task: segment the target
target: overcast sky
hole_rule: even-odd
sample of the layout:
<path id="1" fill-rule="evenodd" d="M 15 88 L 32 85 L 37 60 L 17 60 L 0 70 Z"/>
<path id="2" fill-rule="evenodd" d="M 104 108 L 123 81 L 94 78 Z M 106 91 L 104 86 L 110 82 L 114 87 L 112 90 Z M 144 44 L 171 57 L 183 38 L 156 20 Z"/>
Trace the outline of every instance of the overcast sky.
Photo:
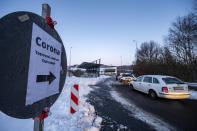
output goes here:
<path id="1" fill-rule="evenodd" d="M 0 17 L 2 17 L 9 13 L 17 11 L 29 11 L 41 15 L 41 8 L 43 3 L 47 3 L 52 7 L 51 17 L 58 23 L 55 27 L 62 39 L 67 53 L 68 61 L 70 56 L 70 47 L 72 47 L 71 64 L 79 64 L 85 61 L 90 62 L 100 58 L 103 64 L 114 65 L 120 65 L 122 56 L 122 64 L 125 65 L 131 64 L 134 59 L 136 45 L 133 40 L 137 41 L 139 47 L 142 42 L 153 40 L 161 44 L 163 43 L 164 36 L 167 35 L 171 23 L 179 16 L 187 15 L 192 9 L 192 0 L 0 0 Z"/>

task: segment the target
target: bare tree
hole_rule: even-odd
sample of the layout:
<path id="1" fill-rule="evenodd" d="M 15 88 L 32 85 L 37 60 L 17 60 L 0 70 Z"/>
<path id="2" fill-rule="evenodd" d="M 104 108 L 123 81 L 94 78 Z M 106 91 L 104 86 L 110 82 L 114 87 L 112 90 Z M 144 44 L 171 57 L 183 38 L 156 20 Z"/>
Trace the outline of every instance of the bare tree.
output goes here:
<path id="1" fill-rule="evenodd" d="M 178 17 L 176 21 L 176 22 L 173 23 L 171 28 L 169 29 L 169 33 L 168 38 L 169 46 L 174 55 L 177 57 L 177 61 L 187 64 L 191 63 L 195 60 L 196 52 L 196 46 L 197 48 L 196 39 L 196 22 L 193 14 L 190 14 L 184 17 Z"/>
<path id="2" fill-rule="evenodd" d="M 195 24 L 192 26 L 194 26 L 193 37 L 193 42 L 195 45 L 196 47 L 197 45 L 197 0 L 194 0 L 193 5 L 193 13 L 191 13 L 193 16 L 193 20 Z M 197 57 L 197 54 L 196 55 Z"/>
<path id="3" fill-rule="evenodd" d="M 195 13 L 197 13 L 197 0 L 194 0 L 193 3 L 194 14 Z"/>
<path id="4" fill-rule="evenodd" d="M 169 32 L 168 35 L 165 40 L 166 45 L 164 47 L 160 47 L 160 45 L 153 41 L 147 42 L 142 43 L 140 48 L 137 50 L 136 57 L 137 58 L 134 66 L 133 67 L 134 71 L 137 75 L 150 74 L 155 74 L 166 75 L 175 76 L 180 78 L 186 81 L 190 81 L 197 82 L 197 0 L 194 3 L 194 9 L 193 13 L 191 13 L 183 17 L 178 17 L 176 21 L 172 24 L 171 28 L 169 28 Z"/>
<path id="5" fill-rule="evenodd" d="M 138 60 L 144 62 L 152 63 L 158 61 L 162 51 L 159 45 L 160 44 L 155 43 L 157 42 L 151 41 L 150 42 L 146 42 L 142 43 L 140 48 L 137 52 L 137 56 L 136 54 Z"/>
<path id="6" fill-rule="evenodd" d="M 162 64 L 169 64 L 167 65 L 172 64 L 175 62 L 175 59 L 172 55 L 168 47 L 166 45 L 164 48 L 163 46 L 162 57 Z"/>
<path id="7" fill-rule="evenodd" d="M 138 74 L 136 75 L 149 74 L 159 74 L 160 72 L 159 73 L 159 68 L 158 64 L 160 63 L 162 55 L 162 47 L 161 49 L 160 45 L 153 41 L 149 41 L 151 42 L 146 42 L 142 43 L 140 47 L 137 51 L 136 57 L 137 57 L 134 67 L 134 73 Z"/>

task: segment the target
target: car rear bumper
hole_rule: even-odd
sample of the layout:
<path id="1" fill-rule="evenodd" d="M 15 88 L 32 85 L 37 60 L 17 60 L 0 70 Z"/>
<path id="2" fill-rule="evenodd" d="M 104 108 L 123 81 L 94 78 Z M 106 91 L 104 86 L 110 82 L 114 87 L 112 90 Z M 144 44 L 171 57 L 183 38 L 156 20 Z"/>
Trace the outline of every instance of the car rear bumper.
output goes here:
<path id="1" fill-rule="evenodd" d="M 121 81 L 125 84 L 129 84 L 131 80 L 123 80 Z"/>
<path id="2" fill-rule="evenodd" d="M 175 94 L 171 93 L 165 93 L 161 92 L 159 93 L 161 97 L 169 99 L 185 99 L 190 97 L 190 94 L 188 93 L 181 93 L 177 94 L 179 93 Z"/>

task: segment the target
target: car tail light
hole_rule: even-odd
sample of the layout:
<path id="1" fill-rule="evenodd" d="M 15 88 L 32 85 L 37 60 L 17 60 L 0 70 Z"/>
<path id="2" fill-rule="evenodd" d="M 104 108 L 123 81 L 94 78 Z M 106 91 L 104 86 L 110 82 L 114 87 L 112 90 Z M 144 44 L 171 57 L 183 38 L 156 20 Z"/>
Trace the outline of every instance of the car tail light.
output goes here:
<path id="1" fill-rule="evenodd" d="M 162 92 L 168 93 L 168 88 L 166 87 L 162 87 Z"/>

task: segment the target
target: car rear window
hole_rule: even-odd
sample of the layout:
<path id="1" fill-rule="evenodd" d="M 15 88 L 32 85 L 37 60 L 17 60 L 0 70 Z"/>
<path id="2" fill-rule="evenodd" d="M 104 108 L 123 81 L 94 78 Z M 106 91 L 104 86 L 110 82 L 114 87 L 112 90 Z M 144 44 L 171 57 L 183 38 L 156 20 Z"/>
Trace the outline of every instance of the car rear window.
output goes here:
<path id="1" fill-rule="evenodd" d="M 164 78 L 161 79 L 167 84 L 184 84 L 184 82 L 176 78 L 168 77 Z"/>
<path id="2" fill-rule="evenodd" d="M 124 74 L 121 76 L 126 77 L 133 77 L 133 74 Z"/>

